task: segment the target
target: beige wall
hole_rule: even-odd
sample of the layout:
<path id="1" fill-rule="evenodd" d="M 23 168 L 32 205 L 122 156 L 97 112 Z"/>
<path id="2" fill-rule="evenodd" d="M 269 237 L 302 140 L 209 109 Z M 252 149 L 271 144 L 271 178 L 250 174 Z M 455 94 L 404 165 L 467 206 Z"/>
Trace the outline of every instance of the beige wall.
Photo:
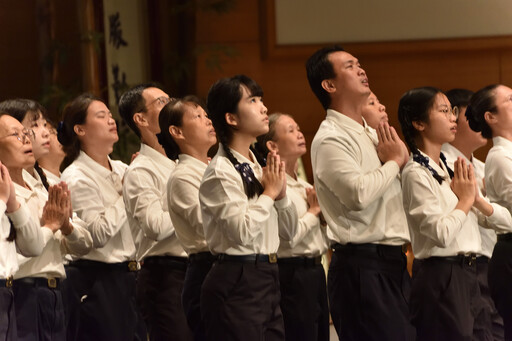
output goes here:
<path id="1" fill-rule="evenodd" d="M 275 0 L 276 36 L 278 44 L 302 44 L 321 43 L 337 41 L 350 42 L 360 42 L 471 37 L 507 35 L 512 34 L 512 2 L 507 0 L 370 0 Z"/>

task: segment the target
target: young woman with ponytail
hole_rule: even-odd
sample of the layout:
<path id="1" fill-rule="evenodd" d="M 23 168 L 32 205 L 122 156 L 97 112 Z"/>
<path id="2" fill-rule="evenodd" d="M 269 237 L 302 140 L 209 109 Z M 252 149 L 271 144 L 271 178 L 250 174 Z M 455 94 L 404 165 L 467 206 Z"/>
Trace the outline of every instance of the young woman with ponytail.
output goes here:
<path id="1" fill-rule="evenodd" d="M 512 88 L 503 85 L 496 84 L 483 87 L 473 95 L 466 110 L 466 115 L 471 129 L 482 134 L 483 138 L 492 138 L 493 146 L 488 152 L 485 164 L 485 183 L 486 193 L 489 200 L 502 206 L 512 213 Z M 498 311 L 503 318 L 506 340 L 512 339 L 512 288 L 510 284 L 512 280 L 512 270 L 510 266 L 512 258 L 512 224 L 510 224 L 498 232 L 496 244 L 489 263 L 488 276 L 490 292 Z"/>
<path id="2" fill-rule="evenodd" d="M 219 141 L 219 150 L 206 169 L 199 191 L 205 237 L 211 252 L 218 257 L 203 284 L 201 294 L 201 312 L 205 322 L 206 334 L 209 340 L 284 340 L 283 320 L 280 308 L 280 294 L 276 252 L 279 246 L 279 237 L 289 240 L 294 236 L 298 218 L 295 208 L 286 196 L 285 166 L 275 152 L 268 154 L 266 166 L 262 169 L 250 147 L 257 137 L 268 132 L 267 110 L 262 101 L 263 91 L 255 81 L 243 75 L 218 80 L 208 91 L 207 107 Z"/>
<path id="3" fill-rule="evenodd" d="M 460 157 L 455 161 L 453 171 L 449 169 L 441 149 L 443 144 L 454 140 L 457 126 L 458 110 L 453 108 L 446 96 L 437 88 L 425 87 L 410 90 L 403 95 L 399 102 L 398 115 L 403 134 L 412 154 L 402 173 L 403 202 L 410 229 L 413 251 L 415 255 L 410 303 L 411 321 L 416 328 L 417 340 L 443 340 L 492 339 L 492 327 L 489 319 L 482 314 L 483 306 L 476 273 L 476 258 L 481 254 L 481 243 L 478 220 L 490 228 L 501 228 L 511 223 L 510 214 L 498 205 L 491 205 L 478 195 L 473 168 Z"/>

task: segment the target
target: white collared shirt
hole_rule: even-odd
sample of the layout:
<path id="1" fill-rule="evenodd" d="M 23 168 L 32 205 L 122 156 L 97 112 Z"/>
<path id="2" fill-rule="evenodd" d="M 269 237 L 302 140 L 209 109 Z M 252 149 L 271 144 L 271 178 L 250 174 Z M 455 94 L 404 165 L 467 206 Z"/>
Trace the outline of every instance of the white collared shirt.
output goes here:
<path id="1" fill-rule="evenodd" d="M 485 164 L 485 177 L 486 193 L 489 200 L 502 206 L 512 213 L 512 142 L 505 138 L 501 137 L 493 137 L 493 146 L 488 152 Z M 498 231 L 498 233 L 508 233 L 512 232 L 512 223 L 507 230 Z"/>
<path id="2" fill-rule="evenodd" d="M 17 250 L 26 257 L 39 256 L 44 248 L 42 232 L 38 224 L 31 219 L 30 213 L 25 204 L 21 203 L 19 208 L 15 211 L 10 213 L 6 213 L 6 204 L 0 200 L 0 279 L 5 279 L 15 274 L 18 270 Z M 12 221 L 16 231 L 16 239 L 12 242 L 7 241 L 10 231 L 11 226 L 8 217 Z"/>
<path id="3" fill-rule="evenodd" d="M 321 225 L 320 217 L 308 212 L 308 205 L 306 192 L 306 188 L 313 188 L 310 184 L 299 178 L 296 180 L 287 173 L 287 195 L 296 209 L 299 218 L 296 233 L 291 241 L 281 240 L 278 252 L 278 257 L 302 257 L 300 256 L 313 257 L 320 256 L 326 252 L 329 246 L 329 242 L 326 233 L 326 227 Z"/>
<path id="4" fill-rule="evenodd" d="M 18 255 L 19 270 L 14 277 L 16 279 L 26 277 L 53 277 L 66 278 L 63 262 L 63 256 L 67 254 L 71 254 L 79 256 L 86 254 L 92 248 L 92 241 L 90 235 L 85 229 L 73 223 L 73 230 L 69 235 L 65 236 L 59 230 L 54 233 L 46 226 L 40 226 L 40 222 L 44 206 L 48 198 L 45 187 L 37 186 L 32 190 L 15 183 L 16 196 L 18 201 L 26 205 L 30 213 L 31 219 L 36 222 L 42 233 L 42 239 L 44 246 L 41 254 L 36 257 L 26 257 Z M 34 178 L 27 172 L 23 179 L 31 177 L 33 182 Z M 31 187 L 29 181 L 24 181 Z"/>
<path id="5" fill-rule="evenodd" d="M 378 157 L 374 143 L 374 134 L 363 119 L 364 126 L 344 115 L 329 108 L 326 118 L 321 124 L 312 142 L 311 153 L 314 181 L 319 202 L 328 225 L 327 234 L 330 240 L 341 244 L 352 243 L 371 243 L 393 245 L 401 245 L 408 242 L 410 238 L 402 202 L 402 194 L 399 177 L 399 165 L 394 161 L 389 161 L 382 165 Z"/>
<path id="6" fill-rule="evenodd" d="M 177 236 L 187 254 L 191 254 L 210 251 L 204 236 L 203 222 L 199 200 L 199 187 L 205 171 L 207 167 L 207 164 L 187 154 L 180 154 L 178 163 L 167 184 L 167 188 L 169 207 L 169 212 L 175 228 Z"/>
<path id="7" fill-rule="evenodd" d="M 135 246 L 128 221 L 122 195 L 122 181 L 127 165 L 120 161 L 109 159 L 112 171 L 105 168 L 92 159 L 85 152 L 81 151 L 79 155 L 75 161 L 65 169 L 61 176 L 62 180 L 66 182 L 71 192 L 72 203 L 74 212 L 84 221 L 93 241 L 93 248 L 83 259 L 93 260 L 108 263 L 117 263 L 135 259 Z"/>
<path id="8" fill-rule="evenodd" d="M 232 255 L 263 254 L 277 253 L 280 237 L 288 240 L 292 238 L 295 233 L 298 217 L 295 209 L 286 195 L 283 199 L 276 201 L 264 194 L 249 199 L 245 193 L 241 175 L 227 157 L 222 145 L 219 145 L 219 149 L 216 155 L 207 167 L 199 189 L 199 195 L 205 236 L 211 252 L 215 254 L 225 253 Z M 240 163 L 248 163 L 257 179 L 261 180 L 263 172 L 260 165 L 249 160 L 234 150 L 230 150 Z M 257 160 L 251 151 L 251 160 Z"/>
<path id="9" fill-rule="evenodd" d="M 59 183 L 61 181 L 59 176 L 53 173 L 46 169 L 41 167 L 41 168 L 45 174 L 46 177 L 49 185 L 55 185 Z"/>
<path id="10" fill-rule="evenodd" d="M 450 187 L 450 178 L 444 164 L 438 165 L 429 158 L 429 165 L 444 179 L 440 185 L 427 168 L 416 162 L 411 157 L 402 172 L 403 200 L 405 210 L 410 228 L 412 249 L 416 258 L 422 259 L 434 256 L 455 256 L 459 254 L 477 253 L 481 255 L 481 239 L 476 214 L 471 209 L 467 216 L 464 211 L 455 208 L 459 200 Z M 425 153 L 420 154 L 428 158 Z"/>
<path id="11" fill-rule="evenodd" d="M 473 207 L 472 210 L 478 215 L 479 226 L 482 242 L 482 255 L 486 256 L 490 258 L 494 249 L 497 239 L 495 230 L 501 231 L 504 229 L 512 229 L 512 218 L 507 209 L 500 205 L 495 203 L 490 203 L 493 207 L 493 213 L 490 217 L 486 217 Z M 459 150 L 450 144 L 444 144 L 442 147 L 442 151 L 446 158 L 448 166 L 453 170 L 454 168 L 454 163 L 457 159 L 457 157 L 461 157 L 469 164 L 470 162 L 473 166 L 475 175 L 479 188 L 479 195 L 487 201 L 490 201 L 483 194 L 482 190 L 484 189 L 483 185 L 485 164 L 472 155 L 472 160 L 468 160 Z"/>
<path id="12" fill-rule="evenodd" d="M 137 252 L 137 260 L 142 260 L 147 257 L 169 255 L 181 257 L 187 257 L 177 238 L 168 210 L 167 197 L 167 181 L 176 166 L 174 161 L 145 144 L 141 144 L 140 153 L 126 170 L 123 183 L 123 196 L 129 223 L 136 238 Z"/>

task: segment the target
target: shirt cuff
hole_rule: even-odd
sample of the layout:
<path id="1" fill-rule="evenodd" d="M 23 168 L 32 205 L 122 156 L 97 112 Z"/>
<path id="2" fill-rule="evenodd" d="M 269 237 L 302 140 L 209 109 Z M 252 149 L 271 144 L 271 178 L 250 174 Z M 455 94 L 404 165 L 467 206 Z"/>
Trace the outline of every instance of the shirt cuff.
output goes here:
<path id="1" fill-rule="evenodd" d="M 79 239 L 79 235 L 75 226 L 75 225 L 72 224 L 73 228 L 72 232 L 68 235 L 63 235 L 67 240 L 71 242 L 76 241 Z"/>
<path id="2" fill-rule="evenodd" d="M 320 222 L 319 217 L 309 212 L 307 212 L 302 216 L 301 220 L 309 227 L 313 227 L 316 225 L 320 226 Z"/>
<path id="3" fill-rule="evenodd" d="M 285 197 L 279 200 L 276 200 L 274 203 L 276 209 L 281 210 L 287 208 L 289 205 L 290 207 L 290 202 L 286 194 Z"/>
<path id="4" fill-rule="evenodd" d="M 388 161 L 382 166 L 382 169 L 384 169 L 386 174 L 393 177 L 398 175 L 400 171 L 400 168 L 397 162 L 392 160 Z"/>
<path id="5" fill-rule="evenodd" d="M 42 229 L 44 244 L 45 246 L 52 237 L 53 239 L 53 233 L 51 229 L 45 226 L 43 226 Z"/>
<path id="6" fill-rule="evenodd" d="M 0 214 L 6 213 L 6 203 L 2 201 L 0 201 L 0 212 L 1 212 Z"/>
<path id="7" fill-rule="evenodd" d="M 462 225 L 467 217 L 467 214 L 463 211 L 459 209 L 455 209 L 452 213 L 452 215 L 456 218 L 458 218 L 461 224 Z"/>
<path id="8" fill-rule="evenodd" d="M 257 201 L 258 201 L 259 204 L 265 207 L 269 210 L 274 204 L 274 200 L 270 197 L 266 195 L 263 194 L 259 196 Z"/>

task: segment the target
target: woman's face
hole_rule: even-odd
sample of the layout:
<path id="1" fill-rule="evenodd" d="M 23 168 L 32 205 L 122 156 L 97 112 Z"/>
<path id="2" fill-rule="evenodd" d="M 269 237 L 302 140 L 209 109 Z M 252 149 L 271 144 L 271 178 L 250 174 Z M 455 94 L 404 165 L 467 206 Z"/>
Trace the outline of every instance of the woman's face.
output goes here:
<path id="1" fill-rule="evenodd" d="M 496 115 L 494 115 L 495 121 L 496 119 L 495 125 L 499 127 L 499 130 L 512 131 L 512 89 L 506 86 L 501 85 L 496 88 L 495 93 L 495 97 Z"/>
<path id="2" fill-rule="evenodd" d="M 31 140 L 33 139 L 33 132 L 27 129 L 17 120 L 11 116 L 7 115 L 2 115 L 0 118 L 0 160 L 7 168 L 26 168 L 34 166 L 36 160 L 33 153 Z"/>
<path id="3" fill-rule="evenodd" d="M 50 143 L 49 155 L 64 159 L 65 155 L 65 153 L 62 146 L 58 140 L 57 136 L 57 132 L 55 128 L 48 124 L 48 128 L 50 135 L 49 137 Z"/>
<path id="4" fill-rule="evenodd" d="M 32 142 L 32 146 L 35 159 L 37 160 L 41 157 L 48 154 L 50 149 L 50 134 L 48 129 L 46 120 L 43 116 L 41 112 L 38 111 L 36 117 L 30 113 L 27 114 L 21 123 L 27 129 L 31 129 L 34 133 L 34 139 Z"/>
<path id="5" fill-rule="evenodd" d="M 362 110 L 362 115 L 366 121 L 369 126 L 377 130 L 378 125 L 382 122 L 388 122 L 388 116 L 386 112 L 386 107 L 380 103 L 378 99 L 372 91 L 368 99 Z"/>
<path id="6" fill-rule="evenodd" d="M 236 123 L 234 127 L 238 132 L 252 136 L 255 138 L 260 135 L 267 133 L 269 128 L 268 123 L 267 109 L 263 103 L 261 96 L 250 96 L 248 89 L 244 86 L 242 86 L 242 97 L 238 104 L 238 113 L 232 116 Z"/>
<path id="7" fill-rule="evenodd" d="M 297 159 L 307 152 L 306 142 L 304 136 L 299 127 L 292 117 L 285 115 L 279 117 L 275 123 L 275 131 L 274 140 L 269 143 L 276 148 L 269 148 L 270 150 L 274 150 L 284 159 Z"/>
<path id="8" fill-rule="evenodd" d="M 117 127 L 110 111 L 104 103 L 100 101 L 92 101 L 87 110 L 87 116 L 84 124 L 78 125 L 75 126 L 75 130 L 81 142 L 90 145 L 103 146 L 111 146 L 118 141 Z"/>
<path id="9" fill-rule="evenodd" d="M 441 145 L 454 140 L 457 129 L 457 118 L 452 112 L 452 108 L 450 103 L 446 96 L 442 93 L 437 93 L 433 104 L 429 111 L 429 123 L 423 123 L 424 130 L 422 136 L 424 140 L 428 140 L 432 143 Z"/>
<path id="10" fill-rule="evenodd" d="M 184 103 L 185 111 L 183 115 L 182 124 L 180 128 L 185 139 L 188 144 L 208 149 L 216 143 L 216 134 L 211 121 L 206 113 L 201 106 L 190 103 Z"/>

